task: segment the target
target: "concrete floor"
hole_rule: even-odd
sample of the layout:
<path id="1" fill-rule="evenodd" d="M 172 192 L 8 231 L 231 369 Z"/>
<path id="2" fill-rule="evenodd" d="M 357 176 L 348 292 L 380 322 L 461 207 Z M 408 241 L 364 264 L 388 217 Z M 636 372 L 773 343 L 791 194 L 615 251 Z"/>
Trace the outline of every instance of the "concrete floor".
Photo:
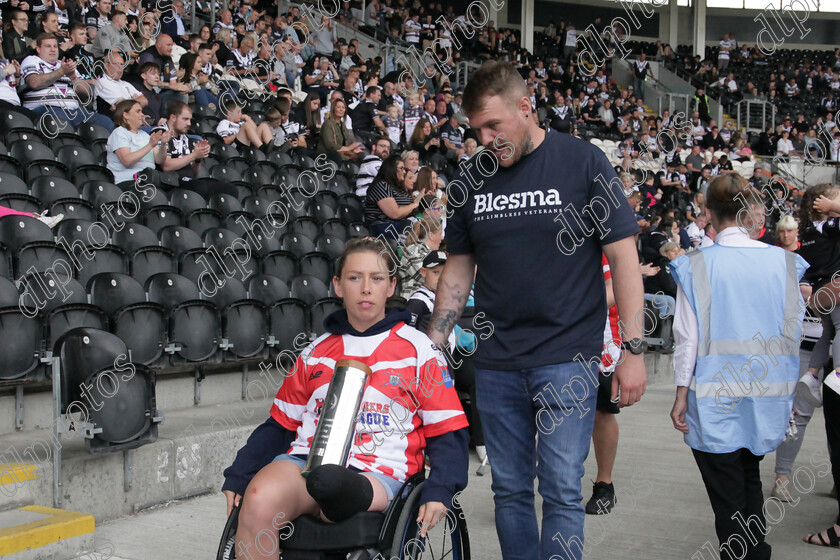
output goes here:
<path id="1" fill-rule="evenodd" d="M 714 558 L 707 552 L 698 552 L 707 541 L 715 542 L 712 513 L 699 473 L 689 450 L 672 426 L 668 415 L 673 399 L 673 389 L 664 381 L 649 388 L 642 402 L 620 414 L 621 436 L 614 478 L 620 502 L 609 516 L 586 516 L 586 559 L 591 560 L 637 559 L 662 560 L 686 559 L 701 560 Z M 96 529 L 97 557 L 116 560 L 209 559 L 214 557 L 225 518 L 225 500 L 220 493 L 171 504 L 105 523 Z M 823 418 L 820 409 L 807 431 L 806 438 L 795 468 L 801 467 L 797 480 L 807 487 L 809 474 L 817 483 L 795 506 L 787 504 L 766 538 L 774 549 L 774 558 L 786 560 L 796 558 L 821 559 L 838 558 L 838 551 L 804 544 L 800 541 L 804 534 L 830 525 L 837 512 L 837 502 L 826 496 L 832 487 L 827 458 Z M 469 485 L 462 497 L 467 516 L 473 559 L 490 560 L 501 558 L 494 522 L 490 476 L 475 476 L 476 459 L 473 453 Z M 769 456 L 762 462 L 762 477 L 767 496 L 773 480 L 774 456 Z M 594 455 L 589 453 L 583 494 L 588 500 L 595 471 Z"/>

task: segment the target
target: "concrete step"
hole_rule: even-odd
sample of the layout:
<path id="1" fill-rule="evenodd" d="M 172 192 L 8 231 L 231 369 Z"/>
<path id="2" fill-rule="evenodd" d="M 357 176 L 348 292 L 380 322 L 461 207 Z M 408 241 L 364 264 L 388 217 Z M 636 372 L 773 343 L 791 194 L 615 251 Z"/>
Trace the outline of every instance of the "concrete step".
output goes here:
<path id="1" fill-rule="evenodd" d="M 32 505 L 0 513 L 0 556 L 16 560 L 52 560 L 75 557 L 80 550 L 88 550 L 93 547 L 95 522 L 93 516 L 71 511 Z"/>
<path id="2" fill-rule="evenodd" d="M 276 389 L 257 392 L 248 400 L 172 410 L 166 410 L 166 419 L 159 429 L 159 437 L 156 442 L 131 451 L 97 455 L 86 453 L 82 436 L 66 438 L 56 443 L 50 430 L 28 430 L 0 436 L 0 463 L 26 463 L 23 458 L 31 458 L 37 469 L 37 476 L 16 478 L 15 471 L 6 470 L 4 479 L 14 479 L 14 484 L 5 484 L 1 503 L 13 504 L 28 503 L 49 507 L 54 506 L 87 513 L 100 522 L 173 500 L 219 491 L 222 481 L 222 473 L 255 427 L 267 418 Z M 54 503 L 54 476 L 53 459 L 57 448 L 62 452 L 60 504 Z M 234 395 L 238 397 L 241 389 L 237 386 Z"/>
<path id="3" fill-rule="evenodd" d="M 157 409 L 165 411 L 187 408 L 194 406 L 197 394 L 201 405 L 213 405 L 226 402 L 237 401 L 242 398 L 243 378 L 242 369 L 228 365 L 206 373 L 204 380 L 198 384 L 197 392 L 194 372 L 189 370 L 181 373 L 157 374 L 156 379 L 156 393 Z M 23 392 L 22 410 L 23 430 L 51 429 L 53 414 L 53 394 L 47 386 L 36 390 L 30 389 Z M 0 395 L 0 435 L 19 432 L 16 423 L 16 395 Z M 252 379 L 258 377 L 258 371 L 252 366 L 249 374 Z"/>

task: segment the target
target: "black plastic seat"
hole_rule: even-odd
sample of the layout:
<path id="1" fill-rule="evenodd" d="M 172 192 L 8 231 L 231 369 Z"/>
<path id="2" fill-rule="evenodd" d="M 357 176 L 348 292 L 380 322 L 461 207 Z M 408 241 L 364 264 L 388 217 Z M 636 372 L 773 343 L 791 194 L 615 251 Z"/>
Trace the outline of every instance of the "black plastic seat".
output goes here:
<path id="1" fill-rule="evenodd" d="M 290 289 L 292 298 L 298 299 L 304 302 L 306 305 L 311 307 L 317 301 L 329 297 L 329 291 L 327 285 L 319 278 L 309 275 L 300 274 L 292 279 L 290 283 Z"/>
<path id="2" fill-rule="evenodd" d="M 34 142 L 47 145 L 47 141 L 45 137 L 37 128 L 17 127 L 6 132 L 4 140 L 7 146 L 10 148 L 15 144 L 19 142 Z M 11 156 L 11 149 L 9 149 L 9 153 Z"/>
<path id="3" fill-rule="evenodd" d="M 164 247 L 156 246 L 148 246 L 136 250 L 129 258 L 129 268 L 132 277 L 143 285 L 150 276 L 159 273 L 176 273 L 178 269 L 176 260 L 172 251 Z"/>
<path id="4" fill-rule="evenodd" d="M 224 228 L 234 232 L 241 237 L 246 238 L 248 237 L 250 231 L 254 230 L 254 221 L 257 219 L 252 214 L 242 211 L 235 211 L 225 216 L 223 226 Z"/>
<path id="5" fill-rule="evenodd" d="M 370 236 L 369 231 L 367 227 L 363 223 L 359 222 L 355 222 L 348 225 L 348 230 L 350 238 L 360 238 Z"/>
<path id="6" fill-rule="evenodd" d="M 160 189 L 155 189 L 155 192 L 149 192 L 140 197 L 140 207 L 143 214 L 147 213 L 150 209 L 160 207 L 169 208 L 168 198 L 164 192 Z M 123 186 L 122 182 L 118 187 Z"/>
<path id="7" fill-rule="evenodd" d="M 73 146 L 64 146 L 59 148 L 56 154 L 57 160 L 64 164 L 72 174 L 77 169 L 82 166 L 91 165 L 99 166 L 99 159 L 88 149 L 83 147 Z"/>
<path id="8" fill-rule="evenodd" d="M 221 228 L 223 225 L 223 219 L 221 214 L 217 211 L 207 208 L 199 208 L 186 215 L 186 226 L 202 236 L 207 230 L 215 228 Z"/>
<path id="9" fill-rule="evenodd" d="M 235 157 L 239 157 L 240 155 L 237 148 L 231 144 L 225 144 L 223 143 L 212 146 L 211 150 L 211 154 L 220 158 L 221 160 L 226 161 L 231 159 Z"/>
<path id="10" fill-rule="evenodd" d="M 195 210 L 207 208 L 207 203 L 203 196 L 193 191 L 181 188 L 173 190 L 170 194 L 170 205 L 179 209 L 185 215 L 187 215 Z"/>
<path id="11" fill-rule="evenodd" d="M 66 219 L 72 219 L 74 218 L 92 221 L 96 220 L 97 214 L 92 204 L 88 201 L 78 198 L 63 198 L 53 202 L 49 207 L 50 215 L 64 214 Z"/>
<path id="12" fill-rule="evenodd" d="M 213 294 L 208 299 L 214 303 L 220 312 L 222 319 L 222 335 L 230 346 L 225 350 L 238 358 L 252 358 L 261 353 L 265 347 L 267 326 L 266 321 L 266 307 L 262 302 L 255 299 L 248 299 L 245 287 L 236 278 L 226 278 Z"/>
<path id="13" fill-rule="evenodd" d="M 335 218 L 322 223 L 320 227 L 322 234 L 333 236 L 344 242 L 348 240 L 349 236 L 348 227 L 342 220 Z"/>
<path id="14" fill-rule="evenodd" d="M 56 161 L 55 155 L 49 147 L 39 141 L 24 140 L 20 139 L 13 143 L 10 150 L 10 155 L 25 165 L 37 161 Z"/>
<path id="15" fill-rule="evenodd" d="M 20 212 L 35 213 L 39 213 L 43 211 L 43 206 L 41 202 L 38 198 L 25 194 L 10 193 L 6 194 L 0 195 L 0 205 L 7 207 Z"/>
<path id="16" fill-rule="evenodd" d="M 5 139 L 5 133 L 16 128 L 32 128 L 36 127 L 29 117 L 19 112 L 4 109 L 2 113 L 0 113 L 0 133 Z"/>
<path id="17" fill-rule="evenodd" d="M 281 246 L 283 250 L 293 253 L 298 259 L 302 258 L 305 254 L 310 253 L 315 251 L 315 245 L 312 239 L 302 234 L 291 232 L 283 235 L 281 239 Z"/>
<path id="18" fill-rule="evenodd" d="M 101 308 L 110 317 L 110 332 L 120 337 L 126 344 L 131 353 L 132 361 L 148 365 L 157 361 L 162 354 L 165 343 L 165 333 L 166 325 L 164 308 L 156 303 L 147 302 L 145 288 L 135 279 L 125 274 L 113 273 L 102 273 L 93 277 L 87 285 L 91 303 Z"/>
<path id="19" fill-rule="evenodd" d="M 306 217 L 297 218 L 291 225 L 290 232 L 299 233 L 314 241 L 318 236 L 320 232 L 320 228 L 318 223 L 314 218 L 306 216 Z"/>
<path id="20" fill-rule="evenodd" d="M 183 216 L 179 209 L 169 206 L 157 206 L 150 209 L 145 213 L 144 220 L 145 225 L 153 231 L 158 232 L 164 227 L 174 225 L 179 226 L 183 225 Z"/>
<path id="21" fill-rule="evenodd" d="M 110 240 L 110 233 L 102 223 L 79 219 L 69 219 L 61 221 L 55 230 L 56 237 L 61 245 L 67 247 L 74 247 L 79 245 L 93 248 L 109 244 Z"/>
<path id="22" fill-rule="evenodd" d="M 22 215 L 7 215 L 0 218 L 0 243 L 16 254 L 23 245 L 31 242 L 42 241 L 54 241 L 54 235 L 48 226 L 36 218 Z"/>
<path id="23" fill-rule="evenodd" d="M 87 287 L 91 279 L 95 276 L 105 272 L 128 273 L 128 262 L 124 251 L 115 245 L 107 245 L 107 246 L 95 248 L 95 255 L 94 259 L 85 263 L 77 272 L 77 278 L 81 284 Z"/>
<path id="24" fill-rule="evenodd" d="M 112 183 L 103 181 L 88 181 L 82 184 L 80 191 L 82 198 L 91 202 L 98 208 L 104 203 L 109 202 L 115 202 L 119 199 L 123 192 L 119 187 Z M 142 196 L 138 195 L 142 202 Z"/>
<path id="25" fill-rule="evenodd" d="M 58 306 L 47 314 L 46 320 L 48 335 L 46 343 L 47 350 L 53 350 L 58 340 L 66 333 L 76 328 L 85 327 L 100 330 L 107 332 L 108 324 L 107 317 L 103 311 L 95 306 L 85 303 L 78 303 Z"/>
<path id="26" fill-rule="evenodd" d="M 317 251 L 327 254 L 333 260 L 338 259 L 344 251 L 345 243 L 340 237 L 325 234 L 321 234 L 316 240 L 316 247 Z"/>
<path id="27" fill-rule="evenodd" d="M 262 257 L 261 261 L 263 273 L 277 277 L 288 284 L 299 272 L 299 262 L 297 257 L 291 252 L 281 250 L 272 252 Z"/>
<path id="28" fill-rule="evenodd" d="M 19 279 L 20 291 L 20 298 L 18 302 L 23 312 L 28 315 L 33 315 L 47 316 L 54 310 L 64 305 L 87 304 L 87 295 L 83 286 L 76 280 L 72 278 L 60 278 L 55 275 L 37 272 L 23 276 Z"/>
<path id="29" fill-rule="evenodd" d="M 290 291 L 288 285 L 280 278 L 267 274 L 256 274 L 250 280 L 248 286 L 248 291 L 251 299 L 258 300 L 268 307 L 272 306 L 279 301 L 290 297 Z"/>
<path id="30" fill-rule="evenodd" d="M 54 177 L 42 176 L 36 178 L 29 183 L 29 187 L 32 195 L 40 199 L 44 207 L 48 207 L 55 202 L 61 199 L 74 199 L 79 198 L 80 194 L 75 185 L 69 181 Z"/>
<path id="31" fill-rule="evenodd" d="M 342 309 L 342 300 L 338 298 L 329 297 L 317 301 L 312 306 L 310 312 L 311 317 L 310 322 L 312 332 L 319 336 L 327 332 L 323 324 L 325 318 L 334 312 Z"/>
<path id="32" fill-rule="evenodd" d="M 0 277 L 0 308 L 15 306 L 21 303 L 20 298 L 21 294 L 13 282 L 9 279 L 4 277 Z M 21 308 L 28 315 L 34 316 L 38 311 L 38 307 L 27 304 L 26 309 Z"/>
<path id="33" fill-rule="evenodd" d="M 25 316 L 17 305 L 6 307 L 0 307 L 0 330 L 3 334 L 0 338 L 0 380 L 10 380 L 19 379 L 34 372 L 40 364 L 40 355 L 42 336 L 43 332 L 41 323 L 37 318 Z"/>
<path id="34" fill-rule="evenodd" d="M 27 186 L 17 175 L 4 172 L 0 172 L 0 195 L 7 194 L 21 194 L 25 195 L 30 193 Z"/>
<path id="35" fill-rule="evenodd" d="M 6 173 L 21 178 L 25 178 L 25 172 L 20 162 L 16 159 L 10 156 L 0 154 L 0 172 Z"/>
<path id="36" fill-rule="evenodd" d="M 35 161 L 28 164 L 21 164 L 24 169 L 24 174 L 28 182 L 30 182 L 37 177 L 43 176 L 47 176 L 65 179 L 69 179 L 69 174 L 65 166 L 59 162 L 55 161 L 54 162 L 43 160 Z"/>
<path id="37" fill-rule="evenodd" d="M 227 194 L 223 193 L 216 193 L 209 198 L 208 203 L 208 207 L 219 212 L 222 216 L 226 216 L 233 212 L 242 211 L 242 206 L 238 199 Z"/>
<path id="38" fill-rule="evenodd" d="M 107 140 L 110 134 L 104 127 L 90 122 L 86 122 L 79 125 L 76 130 L 76 134 L 86 141 L 92 143 L 98 140 Z"/>
<path id="39" fill-rule="evenodd" d="M 204 178 L 194 179 L 181 185 L 183 188 L 187 188 L 199 194 L 209 201 L 214 194 L 225 194 L 230 196 L 237 197 L 237 189 L 229 183 L 213 178 L 208 177 Z M 202 168 L 206 167 L 212 169 L 209 162 L 202 163 Z"/>
<path id="40" fill-rule="evenodd" d="M 294 164 L 292 157 L 287 152 L 272 151 L 268 157 L 268 161 L 275 163 L 279 167 L 289 166 Z"/>
<path id="41" fill-rule="evenodd" d="M 123 249 L 127 255 L 132 255 L 141 248 L 159 245 L 159 240 L 156 234 L 152 230 L 141 224 L 130 223 L 113 233 L 113 243 Z"/>
<path id="42" fill-rule="evenodd" d="M 168 343 L 174 347 L 166 351 L 173 354 L 173 358 L 191 362 L 201 362 L 209 360 L 217 354 L 218 348 L 219 325 L 217 309 L 211 302 L 200 299 L 198 287 L 186 277 L 176 274 L 164 274 L 155 275 L 149 278 L 146 285 L 149 301 L 163 306 L 168 313 Z"/>
<path id="43" fill-rule="evenodd" d="M 81 185 L 89 181 L 100 181 L 114 183 L 114 175 L 106 166 L 94 164 L 94 165 L 77 166 L 72 174 L 74 184 Z"/>
<path id="44" fill-rule="evenodd" d="M 317 252 L 313 252 L 305 255 L 300 259 L 300 274 L 313 276 L 322 281 L 325 285 L 329 286 L 333 276 L 333 260 L 328 254 Z"/>
<path id="45" fill-rule="evenodd" d="M 349 194 L 340 196 L 338 207 L 338 217 L 344 219 L 347 223 L 362 222 L 364 221 L 364 210 L 361 201 L 353 194 Z"/>
<path id="46" fill-rule="evenodd" d="M 275 303 L 268 309 L 270 345 L 274 354 L 284 350 L 296 350 L 295 340 L 302 333 L 309 333 L 308 315 L 306 305 L 303 301 L 289 298 Z"/>
<path id="47" fill-rule="evenodd" d="M 201 237 L 197 233 L 190 229 L 183 226 L 167 226 L 159 231 L 161 245 L 168 248 L 174 252 L 174 255 L 178 258 L 187 251 L 191 250 L 204 248 L 204 243 Z"/>
<path id="48" fill-rule="evenodd" d="M 248 212 L 259 218 L 264 218 L 271 203 L 268 199 L 254 195 L 249 195 L 242 202 L 244 211 Z"/>

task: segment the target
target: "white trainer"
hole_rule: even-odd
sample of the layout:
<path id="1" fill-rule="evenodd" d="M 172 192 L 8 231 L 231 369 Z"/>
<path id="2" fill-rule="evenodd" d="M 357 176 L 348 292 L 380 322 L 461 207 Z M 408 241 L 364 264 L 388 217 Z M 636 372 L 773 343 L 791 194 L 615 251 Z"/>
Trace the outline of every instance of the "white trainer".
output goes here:
<path id="1" fill-rule="evenodd" d="M 64 219 L 64 214 L 59 214 L 55 216 L 50 216 L 43 214 L 36 218 L 41 221 L 47 225 L 52 229 L 53 228 Z"/>
<path id="2" fill-rule="evenodd" d="M 816 408 L 821 407 L 822 405 L 821 384 L 820 379 L 810 373 L 806 373 L 799 381 L 797 385 L 797 394 L 808 404 Z"/>

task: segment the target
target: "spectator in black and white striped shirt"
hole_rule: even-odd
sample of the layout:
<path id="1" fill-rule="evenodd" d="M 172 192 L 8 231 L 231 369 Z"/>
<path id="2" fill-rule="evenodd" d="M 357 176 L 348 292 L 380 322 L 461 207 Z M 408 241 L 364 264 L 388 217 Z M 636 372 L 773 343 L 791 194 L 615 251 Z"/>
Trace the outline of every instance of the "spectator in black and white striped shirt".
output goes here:
<path id="1" fill-rule="evenodd" d="M 76 62 L 66 59 L 61 62 L 58 58 L 59 48 L 55 35 L 43 34 L 36 37 L 36 55 L 28 56 L 21 65 L 21 78 L 26 87 L 23 91 L 23 106 L 39 115 L 48 112 L 61 123 L 71 123 L 74 127 L 88 121 L 104 126 L 109 132 L 114 129 L 113 121 L 104 115 L 89 112 L 80 104 L 76 89 L 83 93 L 85 99 L 90 99 L 92 94 L 88 85 L 76 70 Z"/>

